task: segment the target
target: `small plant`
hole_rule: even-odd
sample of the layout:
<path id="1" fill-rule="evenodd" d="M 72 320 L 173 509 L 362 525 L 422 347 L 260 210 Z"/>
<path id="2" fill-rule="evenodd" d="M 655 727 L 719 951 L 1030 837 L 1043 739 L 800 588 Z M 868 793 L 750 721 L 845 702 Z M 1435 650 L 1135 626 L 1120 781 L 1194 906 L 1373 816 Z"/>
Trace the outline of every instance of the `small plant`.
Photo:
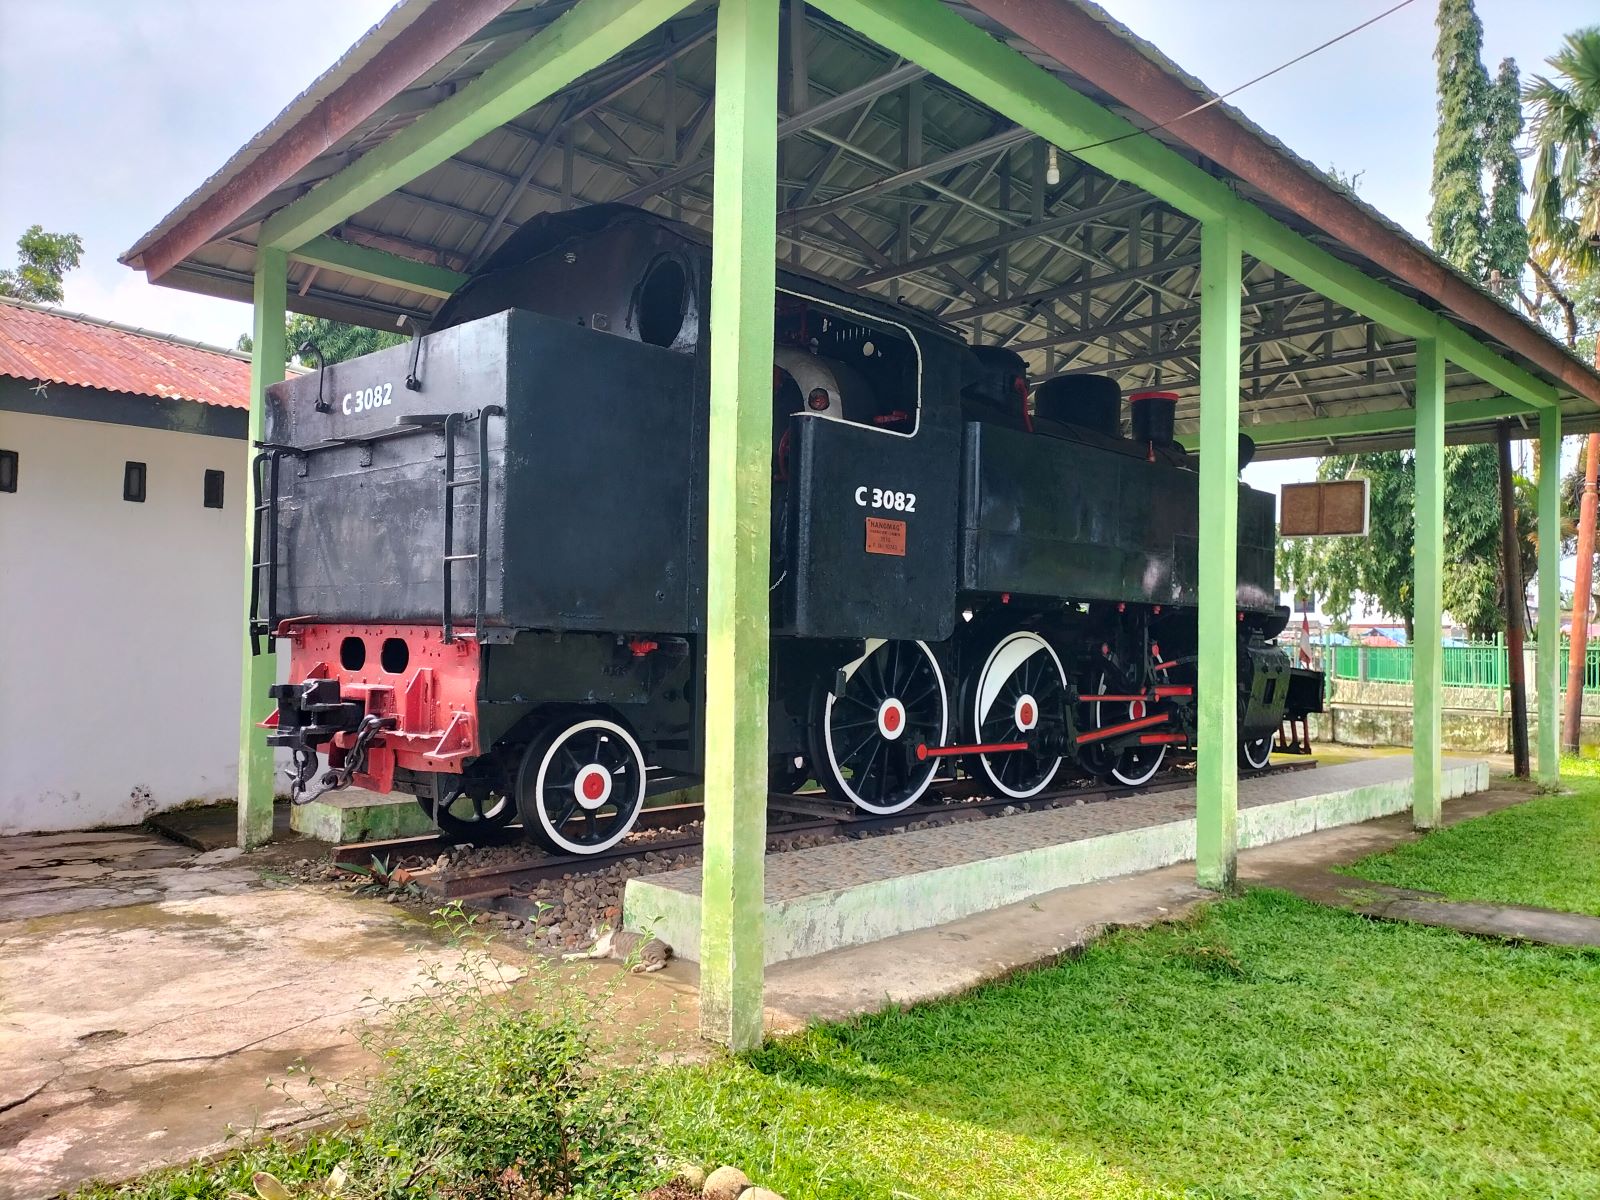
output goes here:
<path id="1" fill-rule="evenodd" d="M 394 1008 L 374 1040 L 385 1064 L 366 1099 L 367 1141 L 382 1148 L 396 1170 L 454 1188 L 462 1196 L 523 1195 L 545 1197 L 620 1195 L 642 1179 L 651 1164 L 642 1129 L 627 1099 L 631 1083 L 628 1073 L 601 1066 L 590 998 L 560 983 L 551 967 L 536 962 L 515 987 L 501 985 L 497 963 L 485 953 L 436 978 L 426 998 Z"/>
<path id="2" fill-rule="evenodd" d="M 357 877 L 378 885 L 387 885 L 395 876 L 395 871 L 391 867 L 387 859 L 374 855 L 367 864 L 349 863 L 337 863 L 338 869 Z"/>
<path id="3" fill-rule="evenodd" d="M 391 865 L 388 859 L 375 856 L 366 864 L 337 863 L 337 869 L 364 882 L 355 888 L 355 894 L 361 896 L 373 896 L 398 891 L 412 898 L 421 898 L 426 894 L 414 879 L 414 870 L 402 865 Z"/>

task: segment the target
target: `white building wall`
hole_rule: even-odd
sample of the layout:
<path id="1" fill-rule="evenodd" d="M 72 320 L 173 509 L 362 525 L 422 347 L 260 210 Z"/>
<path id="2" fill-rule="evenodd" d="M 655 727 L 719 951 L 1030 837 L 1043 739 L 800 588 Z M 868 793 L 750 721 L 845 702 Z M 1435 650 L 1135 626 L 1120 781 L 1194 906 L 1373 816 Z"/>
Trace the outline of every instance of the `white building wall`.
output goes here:
<path id="1" fill-rule="evenodd" d="M 0 494 L 0 834 L 134 823 L 156 810 L 192 801 L 231 798 L 236 789 L 243 571 L 243 514 L 247 460 L 244 440 L 0 411 L 0 447 L 20 452 L 18 491 Z M 124 463 L 130 459 L 148 464 L 145 502 L 123 500 Z M 203 474 L 208 468 L 225 471 L 224 508 L 203 507 Z"/>

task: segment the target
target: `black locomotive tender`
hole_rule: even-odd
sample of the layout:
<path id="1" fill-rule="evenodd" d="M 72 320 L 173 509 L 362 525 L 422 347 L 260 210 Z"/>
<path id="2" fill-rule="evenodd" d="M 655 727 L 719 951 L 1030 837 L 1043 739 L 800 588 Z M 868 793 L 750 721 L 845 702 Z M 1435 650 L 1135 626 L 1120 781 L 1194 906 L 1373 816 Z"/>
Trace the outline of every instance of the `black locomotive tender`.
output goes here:
<path id="1" fill-rule="evenodd" d="M 530 221 L 444 305 L 427 336 L 271 387 L 261 454 L 253 633 L 291 642 L 291 683 L 279 686 L 269 742 L 294 749 L 297 794 L 350 784 L 414 794 L 447 834 L 467 835 L 521 818 L 527 833 L 559 853 L 600 853 L 628 833 L 654 784 L 697 775 L 703 757 L 709 246 L 698 231 L 632 208 L 597 206 Z M 1123 436 L 1119 387 L 1106 377 L 1059 377 L 1030 390 L 1019 355 L 976 345 L 905 309 L 780 269 L 774 320 L 770 732 L 771 786 L 789 792 L 814 777 L 833 796 L 878 815 L 904 809 L 959 765 L 1005 797 L 1036 796 L 1066 771 L 1140 785 L 1196 736 L 1197 473 L 1172 436 L 1173 397 L 1133 397 L 1131 436 Z M 1268 643 L 1287 621 L 1276 601 L 1272 497 L 1239 487 L 1238 702 L 1241 765 L 1263 768 L 1281 720 L 1320 707 L 1321 681 Z"/>

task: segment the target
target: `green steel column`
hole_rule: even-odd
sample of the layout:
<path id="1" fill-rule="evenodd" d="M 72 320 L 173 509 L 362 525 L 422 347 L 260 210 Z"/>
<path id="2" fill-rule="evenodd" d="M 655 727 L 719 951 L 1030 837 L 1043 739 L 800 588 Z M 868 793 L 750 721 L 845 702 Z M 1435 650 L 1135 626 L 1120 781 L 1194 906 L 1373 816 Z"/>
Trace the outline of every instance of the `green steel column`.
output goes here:
<path id="1" fill-rule="evenodd" d="M 763 1030 L 763 900 L 768 764 L 770 433 L 776 241 L 776 143 L 779 0 L 723 0 L 718 9 L 715 81 L 708 514 L 708 591 L 704 802 L 705 806 L 700 993 L 702 1035 L 741 1051 L 759 1044 Z"/>
<path id="2" fill-rule="evenodd" d="M 237 844 L 248 850 L 269 841 L 273 825 L 274 775 L 272 754 L 257 723 L 272 711 L 267 689 L 276 682 L 276 656 L 268 653 L 252 655 L 247 625 L 253 615 L 246 610 L 241 691 L 237 824 Z M 286 350 L 285 314 L 287 257 L 281 250 L 263 249 L 258 252 L 254 278 L 254 311 L 247 463 L 254 457 L 256 444 L 262 437 L 266 387 L 285 378 Z M 251 565 L 255 559 L 253 516 L 256 499 L 253 471 L 249 471 L 244 489 L 245 567 L 244 606 L 249 607 Z"/>
<path id="3" fill-rule="evenodd" d="M 1237 851 L 1237 611 L 1238 453 L 1241 333 L 1242 240 L 1238 225 L 1219 219 L 1203 225 L 1201 244 L 1200 440 L 1205 449 L 1200 458 L 1200 489 L 1199 612 L 1197 810 L 1197 882 L 1204 887 L 1225 891 L 1235 883 Z"/>
<path id="4" fill-rule="evenodd" d="M 1445 357 L 1438 338 L 1419 338 L 1416 343 L 1415 466 L 1413 749 L 1414 790 L 1413 821 L 1416 829 L 1433 829 L 1438 823 L 1441 809 L 1442 729 L 1442 577 L 1444 514 Z"/>
<path id="5" fill-rule="evenodd" d="M 1540 450 L 1537 504 L 1538 552 L 1537 574 L 1539 599 L 1535 683 L 1538 712 L 1536 777 L 1541 785 L 1552 786 L 1559 784 L 1559 761 L 1558 738 L 1561 715 L 1559 684 L 1561 667 L 1560 638 L 1560 544 L 1561 440 L 1559 408 L 1541 409 L 1539 429 Z"/>

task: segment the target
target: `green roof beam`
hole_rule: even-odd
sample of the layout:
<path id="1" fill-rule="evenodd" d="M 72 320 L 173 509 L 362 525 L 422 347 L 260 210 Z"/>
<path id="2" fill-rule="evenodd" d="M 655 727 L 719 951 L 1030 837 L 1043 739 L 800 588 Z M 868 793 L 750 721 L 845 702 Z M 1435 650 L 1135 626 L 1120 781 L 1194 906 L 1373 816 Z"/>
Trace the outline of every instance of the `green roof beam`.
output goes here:
<path id="1" fill-rule="evenodd" d="M 392 286 L 418 294 L 445 299 L 467 281 L 468 276 L 439 266 L 420 262 L 384 251 L 343 241 L 327 236 L 319 236 L 292 252 L 289 259 L 343 275 Z"/>
<path id="2" fill-rule="evenodd" d="M 1122 118 L 1111 113 L 971 23 L 938 0 L 813 0 L 813 6 L 950 83 L 1075 157 L 1205 222 L 1225 217 L 1239 223 L 1244 250 L 1323 295 L 1411 338 L 1437 338 L 1451 361 L 1528 404 L 1543 407 L 1556 403 L 1555 389 L 1438 317 L 1433 311 L 1328 253 L 1237 195 L 1227 185 Z"/>
<path id="3" fill-rule="evenodd" d="M 268 219 L 262 229 L 260 244 L 289 251 L 299 250 L 314 238 L 441 163 L 617 55 L 689 6 L 690 0 L 579 0 L 578 4 L 484 72 L 477 80 Z"/>
<path id="4" fill-rule="evenodd" d="M 1406 337 L 1438 339 L 1448 359 L 1495 387 L 1537 408 L 1557 404 L 1556 389 L 1503 357 L 1442 317 L 1324 250 L 1248 203 L 1239 199 L 1247 251 L 1298 282 Z"/>
<path id="5" fill-rule="evenodd" d="M 1151 138 L 1142 136 L 1134 126 L 1073 90 L 937 0 L 812 0 L 812 6 L 909 60 L 1089 164 L 1142 189 L 1205 221 L 1232 213 L 1238 201 L 1223 183 Z"/>
<path id="6" fill-rule="evenodd" d="M 1258 446 L 1372 435 L 1410 430 L 1415 427 L 1416 413 L 1411 407 L 1306 420 L 1278 422 L 1243 429 Z M 1480 422 L 1521 415 L 1532 416 L 1539 411 L 1512 397 L 1503 396 L 1448 404 L 1445 409 L 1446 426 Z M 1185 435 L 1177 439 L 1188 451 L 1198 452 L 1201 444 L 1197 435 Z"/>

